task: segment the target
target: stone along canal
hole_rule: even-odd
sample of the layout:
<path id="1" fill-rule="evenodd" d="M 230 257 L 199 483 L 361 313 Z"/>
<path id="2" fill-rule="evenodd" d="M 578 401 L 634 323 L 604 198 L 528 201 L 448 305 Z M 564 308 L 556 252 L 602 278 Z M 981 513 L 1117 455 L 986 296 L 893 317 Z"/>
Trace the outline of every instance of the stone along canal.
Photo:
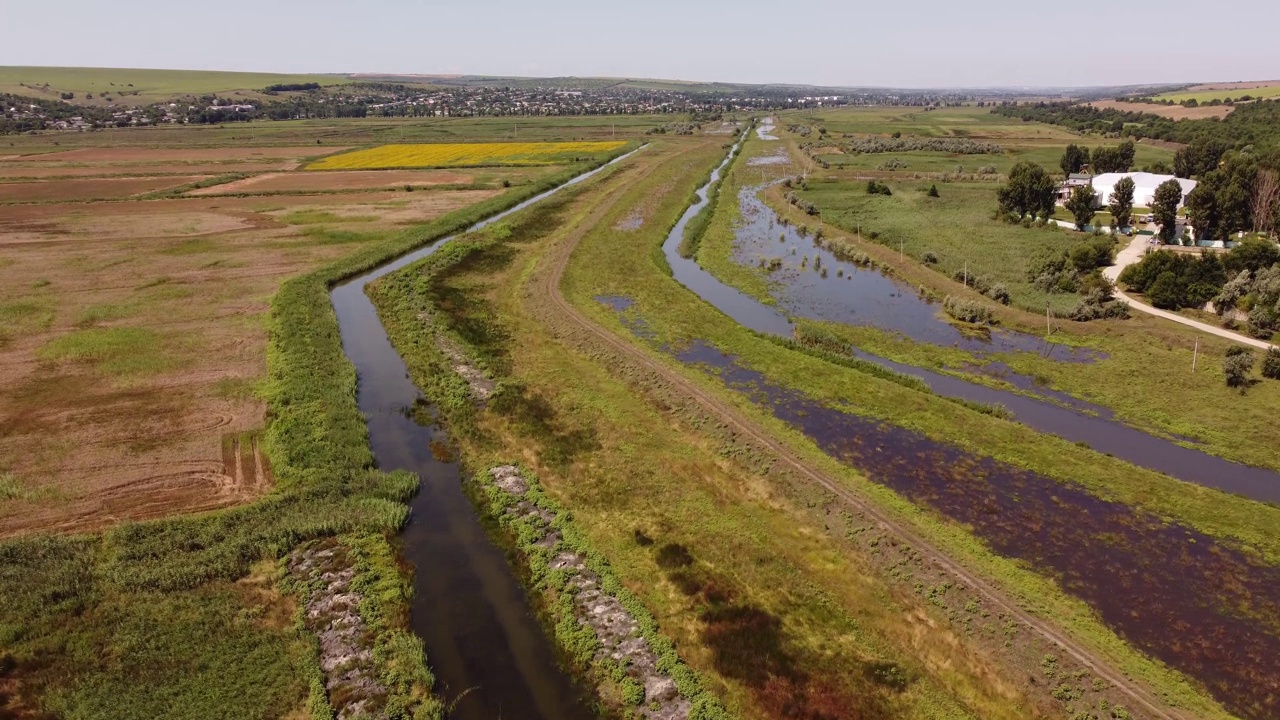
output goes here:
<path id="1" fill-rule="evenodd" d="M 508 565 L 504 553 L 490 541 L 462 487 L 458 463 L 439 458 L 431 449 L 446 441 L 442 430 L 416 422 L 413 415 L 424 399 L 390 341 L 364 288 L 372 281 L 431 254 L 456 235 L 441 240 L 335 286 L 329 293 L 337 316 L 344 352 L 355 367 L 359 378 L 357 403 L 368 424 L 370 446 L 378 467 L 386 471 L 407 470 L 421 477 L 421 488 L 411 503 L 411 519 L 402 536 L 404 558 L 414 565 L 414 596 L 411 612 L 411 627 L 425 643 L 428 659 L 445 702 L 458 701 L 449 717 L 459 720 L 585 720 L 596 717 L 586 696 L 558 666 L 556 652 L 531 611 L 524 592 Z M 483 227 L 602 171 L 603 167 L 577 176 L 568 182 L 468 228 L 464 233 Z M 630 153 L 608 163 L 622 162 Z"/>

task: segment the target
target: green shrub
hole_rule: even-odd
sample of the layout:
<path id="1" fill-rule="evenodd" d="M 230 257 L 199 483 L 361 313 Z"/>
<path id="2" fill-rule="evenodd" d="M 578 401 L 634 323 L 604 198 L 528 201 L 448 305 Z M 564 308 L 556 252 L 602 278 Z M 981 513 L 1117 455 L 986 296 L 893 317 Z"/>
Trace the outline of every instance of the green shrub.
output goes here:
<path id="1" fill-rule="evenodd" d="M 976 301 L 964 298 L 958 298 L 948 295 L 943 302 L 943 310 L 953 318 L 963 322 L 977 324 L 989 324 L 993 318 L 990 308 Z"/>
<path id="2" fill-rule="evenodd" d="M 1271 379 L 1280 379 L 1280 349 L 1274 348 L 1269 348 L 1263 359 L 1261 369 L 1261 374 L 1265 377 Z"/>
<path id="3" fill-rule="evenodd" d="M 1238 388 L 1246 388 L 1249 384 L 1249 376 L 1254 364 L 1254 354 L 1251 350 L 1242 346 L 1234 345 L 1228 349 L 1224 362 L 1224 372 L 1226 383 L 1229 387 Z"/>

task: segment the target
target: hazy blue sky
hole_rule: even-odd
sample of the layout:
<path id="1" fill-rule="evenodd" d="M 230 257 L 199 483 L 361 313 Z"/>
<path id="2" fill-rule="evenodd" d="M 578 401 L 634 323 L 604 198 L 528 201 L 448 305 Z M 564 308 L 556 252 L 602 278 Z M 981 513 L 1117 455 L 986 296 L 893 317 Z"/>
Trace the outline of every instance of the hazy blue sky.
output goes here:
<path id="1" fill-rule="evenodd" d="M 56 0 L 0 0 L 0 64 L 178 68 L 299 72 L 368 72 L 651 77 L 698 80 L 892 86 L 1085 85 L 1196 81 L 1280 79 L 1280 2 L 1269 0 L 1160 0 L 1156 2 L 1028 2 L 1024 0 L 820 0 L 780 2 L 697 0 L 612 3 L 583 0 L 365 0 L 356 3 L 331 0 Z"/>

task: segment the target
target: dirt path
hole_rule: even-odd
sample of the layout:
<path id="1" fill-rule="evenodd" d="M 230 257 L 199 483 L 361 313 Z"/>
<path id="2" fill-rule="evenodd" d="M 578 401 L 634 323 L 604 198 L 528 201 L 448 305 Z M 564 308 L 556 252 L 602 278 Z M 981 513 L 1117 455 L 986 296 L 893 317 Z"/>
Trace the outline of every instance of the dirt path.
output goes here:
<path id="1" fill-rule="evenodd" d="M 1140 301 L 1116 288 L 1115 296 L 1128 302 L 1131 308 L 1151 315 L 1173 321 L 1193 328 L 1197 330 L 1261 349 L 1266 350 L 1276 346 L 1270 343 L 1217 327 L 1156 308 Z M 1118 253 L 1114 265 L 1103 269 L 1103 274 L 1114 283 L 1124 269 L 1140 260 L 1149 244 L 1149 240 L 1144 236 L 1134 236 L 1129 245 Z"/>
<path id="2" fill-rule="evenodd" d="M 992 608 L 1006 613 L 1031 630 L 1057 646 L 1100 678 L 1116 687 L 1151 717 L 1169 720 L 1185 720 L 1188 716 L 1170 707 L 1144 685 L 1131 680 L 1105 660 L 1069 637 L 1052 624 L 1027 612 L 1012 598 L 982 578 L 972 573 L 857 493 L 811 466 L 798 455 L 728 403 L 714 396 L 669 366 L 652 358 L 636 346 L 594 323 L 567 300 L 560 291 L 561 280 L 574 250 L 585 234 L 597 226 L 621 198 L 627 188 L 623 186 L 603 197 L 594 211 L 573 225 L 551 258 L 552 268 L 530 287 L 530 292 L 544 295 L 563 320 L 590 334 L 614 351 L 659 377 L 738 433 L 768 450 L 803 478 L 831 493 L 848 507 L 863 514 L 916 549 L 923 555 L 982 596 Z"/>

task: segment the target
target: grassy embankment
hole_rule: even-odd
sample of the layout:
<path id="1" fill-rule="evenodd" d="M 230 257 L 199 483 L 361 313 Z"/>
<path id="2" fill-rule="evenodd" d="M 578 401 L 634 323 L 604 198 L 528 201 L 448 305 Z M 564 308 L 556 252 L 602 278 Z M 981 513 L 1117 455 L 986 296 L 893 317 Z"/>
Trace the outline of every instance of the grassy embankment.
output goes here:
<path id="1" fill-rule="evenodd" d="M 518 267 L 504 274 L 518 250 L 509 248 L 477 261 L 448 284 L 448 297 L 468 299 L 453 310 L 451 322 L 483 357 L 498 357 L 487 366 L 502 379 L 513 373 L 521 396 L 536 411 L 506 419 L 495 413 L 482 413 L 478 420 L 535 463 L 551 491 L 588 526 L 588 533 L 624 578 L 653 576 L 653 564 L 634 548 L 629 527 L 652 527 L 655 521 L 700 541 L 684 543 L 700 553 L 749 552 L 746 546 L 717 534 L 734 526 L 724 514 L 740 504 L 726 501 L 706 507 L 704 491 L 732 498 L 736 494 L 715 481 L 720 471 L 688 463 L 687 433 L 671 435 L 669 417 L 640 422 L 654 410 L 625 393 L 613 394 L 611 374 L 560 351 L 555 342 L 543 357 L 544 333 L 528 317 L 529 294 L 509 281 L 512 277 L 533 283 L 541 269 L 538 260 L 517 261 Z M 702 338 L 729 349 L 775 381 L 801 387 L 829 403 L 858 396 L 870 414 L 921 430 L 965 448 L 1044 472 L 1066 483 L 1081 483 L 1097 494 L 1181 518 L 1221 536 L 1236 536 L 1273 559 L 1277 550 L 1264 528 L 1275 525 L 1274 511 L 1201 489 L 1171 494 L 1168 480 L 1069 444 L 967 410 L 933 397 L 791 352 L 736 327 L 689 296 L 652 263 L 665 230 L 661 222 L 632 234 L 607 230 L 634 208 L 623 206 L 587 234 L 565 284 L 577 306 L 627 336 L 617 317 L 593 299 L 599 294 L 624 295 L 640 303 L 631 318 L 643 318 L 660 342 Z M 935 542 L 994 577 L 1042 615 L 1064 623 L 1121 665 L 1207 718 L 1224 715 L 1175 674 L 1139 657 L 1096 619 L 1088 608 L 1019 564 L 996 557 L 960 528 L 937 520 L 825 456 L 792 429 L 752 408 L 749 402 L 703 378 L 703 382 L 799 448 L 818 466 L 860 489 L 918 525 Z M 758 470 L 748 453 L 712 441 L 709 448 Z M 699 636 L 698 623 L 690 618 L 689 627 L 665 626 L 676 638 Z M 641 184 L 632 203 L 651 209 L 653 201 Z M 1223 523 L 1219 503 L 1230 504 L 1242 514 Z M 651 607 L 670 601 L 656 588 L 644 597 Z M 781 500 L 752 480 L 750 496 Z M 708 563 L 745 575 L 740 561 Z M 776 542 L 755 534 L 752 543 L 775 549 Z M 417 378 L 430 363 L 409 359 Z M 495 298 L 499 312 L 477 301 L 480 297 Z M 706 488 L 679 479 L 691 476 L 702 478 Z M 477 442 L 470 452 L 487 453 L 485 442 Z M 571 453 L 547 452 L 568 442 Z M 669 214 L 673 220 L 682 204 L 673 200 Z M 520 348 L 519 354 L 499 352 L 510 344 Z M 630 367 L 616 370 L 636 382 Z M 781 535 L 795 543 L 795 529 Z M 409 358 L 427 345 L 419 340 Z M 892 636 L 893 621 L 881 625 Z M 669 193 L 688 195 L 680 185 Z M 706 540 L 728 542 L 724 549 Z M 653 438 L 653 447 L 637 438 Z M 695 652 L 690 663 L 702 665 Z"/>
<path id="2" fill-rule="evenodd" d="M 682 302 L 683 291 L 672 289 L 673 281 L 655 276 L 655 269 L 636 253 L 589 234 L 574 268 L 592 268 L 570 276 L 568 287 L 579 305 L 605 323 L 626 332 L 612 313 L 589 299 L 599 294 L 624 295 L 638 302 L 633 317 L 643 318 L 658 343 L 700 338 L 737 355 L 745 363 L 783 386 L 803 388 L 808 394 L 832 405 L 858 398 L 858 412 L 913 429 L 975 453 L 996 458 L 1084 488 L 1096 495 L 1178 520 L 1253 550 L 1274 564 L 1279 556 L 1272 531 L 1280 520 L 1276 509 L 1184 484 L 1008 422 L 975 413 L 933 397 L 854 372 L 823 365 L 756 338 L 697 302 Z M 751 407 L 745 398 L 733 398 L 746 411 L 759 415 L 761 423 L 802 449 L 813 462 L 917 522 L 934 541 L 1001 582 L 1038 613 L 1067 625 L 1127 669 L 1207 716 L 1220 715 L 1211 702 L 1189 688 L 1181 678 L 1137 656 L 1078 601 L 1066 596 L 1052 583 L 1015 563 L 996 557 L 960 529 L 941 523 L 823 455 L 791 428 Z M 661 264 L 655 244 L 650 246 L 653 263 Z M 712 226 L 732 221 L 727 216 L 714 220 Z"/>
<path id="3" fill-rule="evenodd" d="M 661 389 L 633 387 L 643 376 L 617 365 L 584 347 L 565 353 L 564 325 L 549 319 L 548 299 L 538 289 L 564 229 L 573 229 L 606 194 L 623 198 L 591 233 L 600 238 L 623 236 L 637 248 L 659 241 L 684 208 L 707 168 L 722 157 L 718 143 L 704 143 L 684 153 L 685 141 L 664 141 L 634 161 L 642 164 L 548 201 L 465 245 L 461 243 L 380 282 L 372 294 L 417 383 L 439 404 L 467 467 L 480 470 L 514 457 L 536 469 L 549 495 L 569 511 L 589 542 L 657 620 L 662 632 L 735 713 L 750 717 L 773 717 L 791 702 L 802 715 L 835 706 L 898 717 L 1019 717 L 1017 691 L 987 686 L 980 677 L 993 669 L 979 656 L 953 647 L 950 631 L 940 630 L 924 648 L 912 648 L 912 626 L 890 591 L 850 549 L 828 544 L 814 494 L 789 497 L 757 476 L 762 460 L 689 417 L 656 408 L 646 396 Z M 418 319 L 425 310 L 500 384 L 486 409 L 477 411 Z M 621 234 L 607 228 L 638 212 L 644 221 L 640 229 Z"/>
<path id="4" fill-rule="evenodd" d="M 1043 335 L 1045 331 L 1044 303 L 1053 303 L 1057 312 L 1075 305 L 1079 295 L 1044 295 L 1027 282 L 1025 267 L 1036 249 L 1068 248 L 1093 239 L 1088 235 L 1053 229 L 1026 229 L 992 220 L 987 210 L 994 201 L 994 188 L 956 183 L 939 184 L 940 198 L 928 198 L 926 181 L 890 182 L 894 196 L 866 195 L 864 181 L 831 179 L 822 172 L 809 178 L 810 191 L 799 190 L 796 194 L 820 207 L 820 217 L 809 217 L 782 200 L 782 189 L 775 187 L 762 194 L 765 202 L 793 223 L 823 229 L 828 238 L 845 238 L 911 288 L 925 287 L 935 295 L 965 296 L 991 306 L 1002 327 Z M 1280 445 L 1268 442 L 1240 443 L 1237 427 L 1266 427 L 1280 405 L 1280 383 L 1262 381 L 1243 395 L 1225 385 L 1220 364 L 1230 341 L 1201 335 L 1197 371 L 1190 372 L 1198 336 L 1193 330 L 1136 313 L 1130 320 L 1081 323 L 1053 318 L 1053 342 L 1089 347 L 1107 353 L 1108 359 L 1090 364 L 1057 362 L 1034 353 L 1006 353 L 989 356 L 1050 389 L 1062 391 L 1112 409 L 1124 423 L 1164 437 L 1195 439 L 1199 449 L 1242 463 L 1280 469 Z M 981 365 L 986 361 L 959 349 L 914 342 L 899 335 L 876 328 L 819 323 L 866 351 L 901 362 L 966 376 L 997 387 L 1019 391 L 1004 381 L 961 371 L 965 365 Z M 708 228 L 698 261 L 717 277 L 768 303 L 775 303 L 769 274 L 753 265 L 738 264 L 732 257 L 736 204 L 723 203 L 721 213 Z M 950 278 L 967 260 L 970 274 L 1005 283 L 1018 307 L 1002 307 Z M 728 175 L 725 193 L 760 183 L 760 173 L 739 163 Z M 771 144 L 751 140 L 744 150 L 748 158 L 772 151 Z M 919 262 L 930 250 L 940 259 L 935 266 Z M 788 172 L 780 167 L 771 171 L 775 177 Z M 878 241 L 870 241 L 870 232 L 878 232 Z"/>
<path id="5" fill-rule="evenodd" d="M 387 706 L 412 709 L 430 718 L 443 711 L 429 693 L 433 681 L 418 640 L 406 629 L 408 585 L 388 540 L 407 518 L 406 502 L 418 483 L 411 474 L 374 471 L 364 423 L 355 404 L 356 374 L 344 356 L 327 292 L 329 285 L 510 206 L 583 170 L 578 166 L 369 246 L 327 267 L 286 282 L 272 302 L 268 381 L 262 393 L 272 412 L 263 439 L 278 484 L 269 496 L 251 505 L 198 516 L 119 526 L 100 535 L 27 537 L 0 543 L 0 637 L 5 673 L 17 681 L 18 707 L 40 707 L 70 718 L 93 717 L 108 705 L 121 717 L 284 716 L 305 706 L 312 717 L 328 717 L 332 710 L 324 697 L 312 639 L 301 630 L 301 618 L 288 616 L 295 600 L 281 593 L 282 555 L 308 538 L 335 535 L 365 548 L 362 574 L 372 588 L 361 610 L 376 635 L 370 640 L 380 661 L 380 678 L 392 691 Z"/>

